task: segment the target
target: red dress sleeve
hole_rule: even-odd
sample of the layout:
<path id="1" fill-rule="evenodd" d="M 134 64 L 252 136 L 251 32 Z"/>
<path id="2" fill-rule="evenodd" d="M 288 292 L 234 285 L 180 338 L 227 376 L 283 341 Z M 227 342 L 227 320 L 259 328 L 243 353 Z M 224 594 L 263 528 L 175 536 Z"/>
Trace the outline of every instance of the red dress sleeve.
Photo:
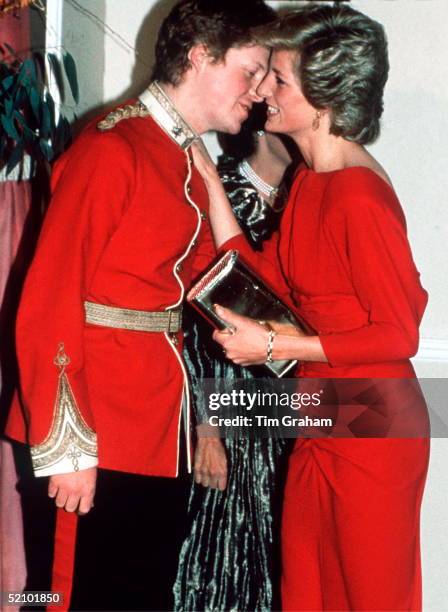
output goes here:
<path id="1" fill-rule="evenodd" d="M 368 314 L 368 324 L 355 330 L 319 336 L 329 363 L 334 366 L 390 361 L 407 359 L 415 354 L 418 348 L 418 329 L 427 301 L 427 294 L 420 284 L 419 274 L 415 266 L 407 237 L 403 212 L 392 188 L 372 171 L 362 168 L 350 173 L 350 181 L 342 172 L 334 176 L 326 192 L 325 230 L 330 237 L 340 262 L 346 267 L 356 295 L 362 307 Z"/>
<path id="2" fill-rule="evenodd" d="M 217 254 L 217 251 L 211 229 L 208 210 L 201 211 L 201 224 L 199 232 L 194 241 L 195 245 L 195 251 L 192 265 L 191 278 L 194 279 L 207 268 L 211 261 L 213 261 Z M 192 172 L 192 179 L 195 185 L 195 192 L 202 196 L 203 201 L 208 203 L 209 199 L 204 183 L 197 170 L 191 166 Z M 188 163 L 193 164 L 190 160 Z M 189 196 L 187 191 L 187 198 Z"/>
<path id="3" fill-rule="evenodd" d="M 280 236 L 278 231 L 273 233 L 269 239 L 263 243 L 263 247 L 262 251 L 255 251 L 242 233 L 231 238 L 221 246 L 220 251 L 238 250 L 242 257 L 253 269 L 275 292 L 288 306 L 294 308 L 292 301 L 290 288 L 281 269 L 278 251 Z"/>

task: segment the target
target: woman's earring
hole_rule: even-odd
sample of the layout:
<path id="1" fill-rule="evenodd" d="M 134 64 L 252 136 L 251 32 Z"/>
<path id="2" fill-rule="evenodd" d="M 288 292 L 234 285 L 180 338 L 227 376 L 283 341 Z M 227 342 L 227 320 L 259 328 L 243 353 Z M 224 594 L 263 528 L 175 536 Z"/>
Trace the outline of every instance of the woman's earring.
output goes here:
<path id="1" fill-rule="evenodd" d="M 320 120 L 322 115 L 320 111 L 316 111 L 316 114 L 313 120 L 312 124 L 312 128 L 315 132 L 316 131 L 319 129 L 320 125 Z"/>

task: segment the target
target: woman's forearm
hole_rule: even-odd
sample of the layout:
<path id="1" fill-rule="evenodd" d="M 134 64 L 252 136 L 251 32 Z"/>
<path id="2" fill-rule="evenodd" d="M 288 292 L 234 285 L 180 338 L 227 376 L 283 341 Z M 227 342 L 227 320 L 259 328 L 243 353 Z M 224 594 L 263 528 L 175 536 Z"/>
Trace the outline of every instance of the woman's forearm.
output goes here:
<path id="1" fill-rule="evenodd" d="M 191 149 L 195 166 L 203 179 L 208 193 L 210 204 L 209 214 L 211 227 L 215 242 L 217 248 L 234 236 L 242 233 L 239 225 L 236 219 L 215 166 L 202 141 L 199 140 L 193 144 Z"/>
<path id="2" fill-rule="evenodd" d="M 210 204 L 210 211 L 209 209 L 211 227 L 216 246 L 218 248 L 229 239 L 238 234 L 242 233 L 241 229 L 236 219 L 223 186 L 219 178 L 206 182 L 206 185 L 209 196 Z"/>
<path id="3" fill-rule="evenodd" d="M 272 351 L 271 357 L 274 361 L 278 360 L 295 359 L 302 361 L 324 362 L 328 361 L 323 349 L 319 336 L 306 336 L 295 327 L 287 325 L 279 325 L 272 322 L 260 322 L 243 316 L 221 306 L 215 305 L 216 312 L 220 318 L 226 322 L 233 332 L 215 330 L 213 337 L 223 348 L 227 358 L 240 365 L 256 365 L 265 363 L 268 358 L 268 350 L 271 345 Z M 275 335 L 271 338 L 273 331 Z"/>
<path id="4" fill-rule="evenodd" d="M 273 360 L 296 359 L 300 361 L 323 362 L 328 361 L 319 338 L 319 336 L 302 336 L 298 337 L 282 334 L 278 334 L 274 337 L 272 356 Z"/>

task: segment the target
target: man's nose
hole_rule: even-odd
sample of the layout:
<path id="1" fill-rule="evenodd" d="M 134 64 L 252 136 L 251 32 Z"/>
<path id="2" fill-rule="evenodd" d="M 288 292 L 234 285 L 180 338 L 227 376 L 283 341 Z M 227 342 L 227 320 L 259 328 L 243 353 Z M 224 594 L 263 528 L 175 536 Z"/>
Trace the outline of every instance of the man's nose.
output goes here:
<path id="1" fill-rule="evenodd" d="M 268 77 L 267 75 L 260 84 L 257 89 L 256 92 L 257 95 L 264 100 L 270 96 L 271 94 L 271 90 L 269 86 Z"/>
<path id="2" fill-rule="evenodd" d="M 259 94 L 259 90 L 257 89 L 252 88 L 249 92 L 249 94 L 253 102 L 258 103 L 259 103 L 264 101 L 264 97 Z"/>

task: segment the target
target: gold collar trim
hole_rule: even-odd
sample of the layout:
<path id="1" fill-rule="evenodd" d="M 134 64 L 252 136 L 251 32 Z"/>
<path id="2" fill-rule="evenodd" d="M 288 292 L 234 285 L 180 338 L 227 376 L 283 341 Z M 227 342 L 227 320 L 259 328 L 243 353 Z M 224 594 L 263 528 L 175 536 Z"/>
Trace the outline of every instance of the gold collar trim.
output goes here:
<path id="1" fill-rule="evenodd" d="M 139 98 L 140 102 L 146 107 L 149 113 L 158 124 L 168 135 L 177 144 L 184 150 L 188 149 L 198 136 L 178 112 L 170 99 L 160 86 L 158 82 L 154 80 Z"/>

